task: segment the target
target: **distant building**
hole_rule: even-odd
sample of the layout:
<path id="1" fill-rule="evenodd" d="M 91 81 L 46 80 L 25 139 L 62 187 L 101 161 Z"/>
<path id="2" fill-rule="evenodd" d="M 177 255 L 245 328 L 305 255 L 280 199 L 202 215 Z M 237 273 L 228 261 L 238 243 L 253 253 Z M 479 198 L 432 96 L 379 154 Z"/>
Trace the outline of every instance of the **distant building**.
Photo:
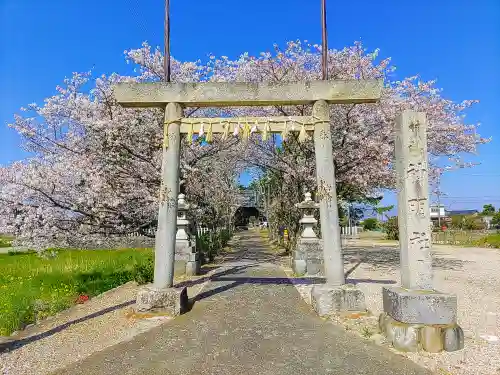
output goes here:
<path id="1" fill-rule="evenodd" d="M 479 211 L 474 209 L 462 210 L 447 210 L 443 204 L 440 205 L 434 204 L 430 206 L 430 218 L 434 225 L 438 225 L 438 221 L 443 225 L 449 225 L 451 222 L 451 216 L 477 216 L 479 213 Z"/>
<path id="2" fill-rule="evenodd" d="M 453 216 L 464 215 L 464 216 L 475 215 L 479 214 L 479 211 L 474 209 L 470 210 L 456 210 L 446 211 L 446 216 L 450 216 L 449 217 Z"/>
<path id="3" fill-rule="evenodd" d="M 440 216 L 442 218 L 443 218 L 447 215 L 446 214 L 445 206 L 441 204 L 442 205 L 440 205 L 435 204 L 430 206 L 430 216 L 431 220 L 438 220 Z"/>

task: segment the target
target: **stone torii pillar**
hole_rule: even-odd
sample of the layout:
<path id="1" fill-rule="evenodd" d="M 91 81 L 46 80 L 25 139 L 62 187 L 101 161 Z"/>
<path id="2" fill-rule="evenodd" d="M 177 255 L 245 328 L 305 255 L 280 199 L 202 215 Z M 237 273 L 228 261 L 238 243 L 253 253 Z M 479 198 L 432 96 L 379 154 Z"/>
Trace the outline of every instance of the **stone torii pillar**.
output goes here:
<path id="1" fill-rule="evenodd" d="M 401 287 L 383 287 L 384 312 L 379 319 L 380 329 L 396 349 L 404 351 L 416 351 L 420 348 L 430 352 L 453 351 L 463 348 L 464 340 L 463 331 L 457 324 L 457 300 L 455 295 L 442 293 L 433 289 L 431 245 L 431 224 L 429 206 L 427 136 L 427 122 L 425 114 L 406 110 L 397 117 L 395 147 L 398 199 L 398 217 L 401 263 Z"/>
<path id="2" fill-rule="evenodd" d="M 311 301 L 313 307 L 319 315 L 323 316 L 338 312 L 344 312 L 351 311 L 362 312 L 366 311 L 364 293 L 353 285 L 345 283 L 344 269 L 338 212 L 338 204 L 330 125 L 330 109 L 326 101 L 316 101 L 313 106 L 313 117 L 321 122 L 315 126 L 314 135 L 318 191 L 318 196 L 320 204 L 320 211 L 321 227 L 324 261 L 324 270 L 327 284 L 314 286 L 311 292 Z"/>
<path id="3" fill-rule="evenodd" d="M 318 183 L 325 182 L 326 193 L 320 202 L 325 266 L 329 286 L 336 288 L 344 284 L 342 255 L 340 251 L 340 241 L 335 191 L 335 183 L 329 124 L 328 104 L 373 103 L 380 99 L 383 84 L 381 80 L 335 80 L 288 83 L 251 83 L 233 82 L 173 83 L 162 82 L 148 83 L 120 83 L 114 86 L 115 99 L 124 107 L 147 108 L 165 108 L 165 124 L 162 166 L 162 181 L 160 192 L 157 236 L 155 246 L 155 267 L 154 284 L 146 287 L 139 293 L 137 301 L 138 309 L 146 310 L 159 309 L 166 310 L 174 314 L 181 314 L 187 302 L 186 290 L 173 288 L 178 185 L 180 157 L 180 134 L 200 133 L 204 126 L 208 126 L 211 133 L 231 134 L 240 124 L 249 124 L 258 132 L 263 134 L 293 131 L 314 132 L 316 149 L 321 155 L 317 156 L 318 170 Z M 315 104 L 313 116 L 246 117 L 240 118 L 183 118 L 183 107 L 275 106 L 306 105 Z M 332 294 L 327 290 L 321 300 L 326 301 Z"/>

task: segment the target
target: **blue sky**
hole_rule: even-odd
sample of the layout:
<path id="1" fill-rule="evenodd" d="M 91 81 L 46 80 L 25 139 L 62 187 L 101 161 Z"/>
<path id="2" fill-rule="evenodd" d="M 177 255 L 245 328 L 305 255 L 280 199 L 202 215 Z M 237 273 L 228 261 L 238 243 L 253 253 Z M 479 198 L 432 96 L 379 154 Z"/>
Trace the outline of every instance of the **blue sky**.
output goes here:
<path id="1" fill-rule="evenodd" d="M 382 0 L 328 1 L 330 48 L 341 48 L 361 39 L 368 49 L 380 48 L 382 57 L 392 57 L 399 77 L 420 74 L 424 80 L 438 78 L 438 86 L 444 88 L 443 95 L 457 101 L 465 99 L 478 99 L 482 102 L 468 113 L 468 122 L 481 122 L 480 134 L 493 137 L 493 143 L 478 148 L 479 156 L 468 159 L 482 163 L 477 168 L 450 173 L 444 177 L 442 189 L 450 196 L 442 200 L 451 208 L 477 208 L 490 201 L 500 207 L 500 177 L 498 140 L 500 131 L 500 0 L 426 0 L 412 1 Z M 130 73 L 130 66 L 126 65 L 122 53 L 126 49 L 139 47 L 145 39 L 155 46 L 163 44 L 163 0 L 125 1 L 70 1 L 0 0 L 0 165 L 26 156 L 18 148 L 19 140 L 16 133 L 6 127 L 20 107 L 52 95 L 57 84 L 74 71 L 86 71 L 94 67 L 96 73 Z M 204 58 L 210 53 L 234 57 L 245 51 L 253 54 L 270 49 L 273 44 L 298 39 L 320 43 L 320 2 L 299 0 L 257 0 L 247 1 L 213 0 L 172 0 L 172 53 L 177 59 L 188 60 Z M 389 193 L 386 203 L 394 202 L 394 197 Z"/>

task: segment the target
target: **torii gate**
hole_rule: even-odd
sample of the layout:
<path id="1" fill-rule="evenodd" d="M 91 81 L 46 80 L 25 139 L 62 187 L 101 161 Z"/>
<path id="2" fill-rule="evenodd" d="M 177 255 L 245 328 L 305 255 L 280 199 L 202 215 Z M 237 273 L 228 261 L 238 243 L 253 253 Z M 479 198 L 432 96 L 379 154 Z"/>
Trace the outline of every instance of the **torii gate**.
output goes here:
<path id="1" fill-rule="evenodd" d="M 158 222 L 155 245 L 155 260 L 154 283 L 138 293 L 137 308 L 144 310 L 159 308 L 166 310 L 173 314 L 180 314 L 187 303 L 187 293 L 185 288 L 173 289 L 177 211 L 178 205 L 181 134 L 188 134 L 188 138 L 195 132 L 201 133 L 205 123 L 209 134 L 222 133 L 227 135 L 242 122 L 246 124 L 246 133 L 249 124 L 266 139 L 269 133 L 299 130 L 303 139 L 311 130 L 314 134 L 317 177 L 325 272 L 327 288 L 318 288 L 316 295 L 323 305 L 334 306 L 332 292 L 345 284 L 338 217 L 336 186 L 331 137 L 329 104 L 374 103 L 380 99 L 383 80 L 338 80 L 328 81 L 327 61 L 326 0 L 322 0 L 323 53 L 323 81 L 284 83 L 207 82 L 199 83 L 170 83 L 170 17 L 169 10 L 170 0 L 165 1 L 165 58 L 164 62 L 165 82 L 151 83 L 118 83 L 114 89 L 115 98 L 123 107 L 147 108 L 156 107 L 165 109 L 165 120 Z M 281 105 L 313 105 L 312 116 L 225 118 L 183 118 L 183 107 L 279 106 Z M 356 290 L 352 300 L 362 299 L 360 306 L 364 309 L 364 299 L 361 292 Z M 347 288 L 347 293 L 353 291 Z"/>
<path id="2" fill-rule="evenodd" d="M 318 190 L 323 243 L 325 273 L 329 286 L 342 286 L 345 282 L 339 228 L 335 177 L 330 126 L 330 104 L 373 103 L 379 100 L 381 94 L 382 80 L 355 80 L 347 81 L 333 80 L 290 83 L 248 83 L 236 82 L 170 83 L 166 82 L 152 83 L 118 83 L 114 89 L 115 99 L 124 107 L 149 108 L 154 107 L 165 108 L 165 120 L 159 212 L 155 248 L 155 262 L 154 287 L 157 291 L 173 288 L 175 245 L 180 156 L 181 134 L 199 133 L 202 124 L 212 129 L 205 128 L 205 132 L 232 134 L 235 126 L 241 123 L 250 124 L 260 133 L 282 133 L 286 127 L 290 131 L 290 125 L 297 124 L 295 131 L 313 131 L 314 137 Z M 183 107 L 277 106 L 282 105 L 309 105 L 313 105 L 312 116 L 225 118 L 183 118 Z"/>

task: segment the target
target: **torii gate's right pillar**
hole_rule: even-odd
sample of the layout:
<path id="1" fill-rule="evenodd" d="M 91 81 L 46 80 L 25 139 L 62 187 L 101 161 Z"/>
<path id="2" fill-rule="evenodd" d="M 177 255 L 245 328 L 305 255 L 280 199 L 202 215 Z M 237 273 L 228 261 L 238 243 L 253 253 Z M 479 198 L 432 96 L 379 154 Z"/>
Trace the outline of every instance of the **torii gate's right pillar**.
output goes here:
<path id="1" fill-rule="evenodd" d="M 323 316 L 338 312 L 347 311 L 366 312 L 364 293 L 356 287 L 345 283 L 344 268 L 341 244 L 335 174 L 330 126 L 330 111 L 328 102 L 321 100 L 314 103 L 313 110 L 313 118 L 317 122 L 314 132 L 314 139 L 316 162 L 317 183 L 318 187 L 317 194 L 320 206 L 320 216 L 324 262 L 324 271 L 326 279 L 326 285 L 316 285 L 311 292 L 311 299 L 313 307 L 319 315 Z"/>

